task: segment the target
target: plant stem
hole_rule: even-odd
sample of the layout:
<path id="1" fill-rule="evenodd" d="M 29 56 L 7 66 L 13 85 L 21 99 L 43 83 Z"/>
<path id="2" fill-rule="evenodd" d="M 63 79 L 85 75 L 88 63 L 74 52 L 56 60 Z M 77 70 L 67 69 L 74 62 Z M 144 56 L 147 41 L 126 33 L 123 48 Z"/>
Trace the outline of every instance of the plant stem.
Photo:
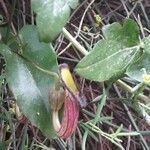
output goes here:
<path id="1" fill-rule="evenodd" d="M 136 101 L 138 97 L 139 94 L 143 92 L 143 91 L 147 85 L 143 82 L 140 83 L 133 88 L 132 91 L 132 97 L 130 97 L 134 100 L 132 101 Z"/>
<path id="2" fill-rule="evenodd" d="M 84 132 L 82 144 L 82 150 L 87 150 L 85 149 L 86 145 L 86 141 L 89 131 L 87 128 L 85 132 Z"/>
<path id="3" fill-rule="evenodd" d="M 120 80 L 117 80 L 116 83 L 117 84 L 123 89 L 126 91 L 127 91 L 132 94 L 133 92 L 133 88 L 128 85 L 124 82 Z M 150 102 L 150 98 L 149 98 L 146 96 L 142 94 L 140 94 L 139 93 L 138 98 L 142 100 L 146 103 L 149 103 Z"/>
<path id="4" fill-rule="evenodd" d="M 44 69 L 40 67 L 33 63 L 32 64 L 33 66 L 39 70 L 49 75 L 54 77 L 55 79 L 59 79 L 59 75 L 57 73 L 50 71 Z"/>
<path id="5" fill-rule="evenodd" d="M 73 43 L 76 48 L 84 55 L 87 55 L 89 52 L 82 46 L 81 46 L 77 40 L 64 28 L 62 30 L 65 36 L 69 41 Z"/>

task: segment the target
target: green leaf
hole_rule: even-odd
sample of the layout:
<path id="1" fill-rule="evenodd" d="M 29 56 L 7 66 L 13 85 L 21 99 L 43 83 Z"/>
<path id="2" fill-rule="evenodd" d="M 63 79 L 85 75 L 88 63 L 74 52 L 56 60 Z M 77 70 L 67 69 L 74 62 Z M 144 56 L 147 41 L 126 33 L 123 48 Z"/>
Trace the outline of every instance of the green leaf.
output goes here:
<path id="1" fill-rule="evenodd" d="M 71 11 L 70 7 L 74 8 L 77 4 L 78 2 L 78 0 L 41 0 L 43 1 L 36 0 L 32 0 L 31 2 L 32 8 L 37 14 L 36 21 L 39 33 L 40 39 L 41 41 L 48 42 L 53 41 L 58 35 L 61 31 L 64 26 L 68 20 L 70 15 L 70 11 Z"/>
<path id="2" fill-rule="evenodd" d="M 76 70 L 79 74 L 88 79 L 95 81 L 102 81 L 109 80 L 110 78 L 118 76 L 118 72 L 119 74 L 123 72 L 127 67 L 134 59 L 134 58 L 139 52 L 139 48 L 137 45 L 136 47 L 128 48 L 125 49 L 117 52 L 112 55 L 107 57 L 107 58 L 100 60 L 102 61 L 97 61 L 97 62 L 88 66 L 80 67 L 82 66 L 77 66 Z M 116 59 L 117 57 L 117 61 Z"/>
<path id="3" fill-rule="evenodd" d="M 133 79 L 134 79 L 140 82 L 143 82 L 143 75 L 145 74 L 145 70 L 147 74 L 150 74 L 150 36 L 149 36 L 145 38 L 144 38 L 142 42 L 144 43 L 144 47 L 143 52 L 144 50 L 144 55 L 136 62 L 134 63 L 127 69 L 126 74 Z"/>
<path id="4" fill-rule="evenodd" d="M 33 124 L 39 128 L 42 132 L 50 138 L 54 138 L 55 136 L 52 125 L 51 112 L 48 98 L 49 96 L 49 90 L 55 85 L 55 81 L 54 78 L 47 74 L 38 70 L 29 62 L 24 60 L 18 55 L 14 53 L 5 45 L 1 44 L 0 47 L 0 53 L 4 56 L 6 63 L 6 69 L 5 69 L 7 81 L 16 99 L 18 105 L 22 112 L 31 122 Z M 30 49 L 31 55 L 27 54 L 34 60 L 34 56 L 32 54 L 34 51 L 34 49 Z M 52 69 L 53 68 L 57 68 L 56 60 L 55 63 L 50 64 Z M 40 59 L 39 54 L 37 50 L 37 55 Z M 43 65 L 42 67 L 47 67 Z M 49 49 L 50 53 L 51 49 Z M 46 63 L 46 59 L 44 62 Z M 47 70 L 50 71 L 52 70 Z"/>
<path id="5" fill-rule="evenodd" d="M 133 60 L 134 60 L 133 56 L 138 56 L 134 54 L 137 52 L 138 47 L 133 47 L 133 46 L 137 45 L 139 41 L 138 38 L 139 30 L 138 26 L 133 20 L 129 19 L 125 19 L 123 26 L 122 27 L 119 23 L 115 23 L 108 25 L 104 26 L 102 29 L 103 34 L 105 38 L 104 40 L 101 40 L 96 43 L 92 51 L 80 61 L 76 67 L 76 69 L 77 73 L 86 78 L 91 80 L 98 81 L 104 81 L 115 78 L 115 79 L 118 78 L 124 74 L 127 67 L 131 62 Z"/>
<path id="6" fill-rule="evenodd" d="M 32 25 L 26 25 L 21 29 L 19 33 L 19 37 L 21 42 L 21 46 L 23 51 L 22 50 L 22 55 L 26 58 L 44 69 L 51 70 L 56 72 L 58 69 L 54 66 L 56 66 L 56 55 L 54 50 L 51 44 L 43 43 L 45 42 L 40 42 L 38 36 L 38 31 L 36 26 Z"/>
<path id="7" fill-rule="evenodd" d="M 124 48 L 127 47 L 129 47 L 137 45 L 139 41 L 138 42 L 139 28 L 136 22 L 131 19 L 125 19 L 123 26 L 122 26 L 118 23 L 117 22 L 107 25 L 105 25 L 102 29 L 103 34 L 105 38 L 105 39 L 109 40 L 107 39 L 118 42 L 117 44 Z"/>
<path id="8" fill-rule="evenodd" d="M 53 48 L 51 44 L 48 44 L 43 42 L 39 42 L 38 36 L 38 32 L 36 26 L 28 25 L 26 26 L 25 26 L 20 30 L 19 35 L 21 41 L 22 49 L 22 56 L 23 56 L 43 69 L 46 70 L 54 72 L 58 72 L 58 66 L 56 58 L 56 55 Z M 42 73 L 40 76 L 40 72 L 36 69 L 32 69 L 30 65 L 29 68 L 30 70 L 34 76 L 36 81 L 37 81 L 38 86 L 42 91 L 43 96 L 47 96 L 44 98 L 48 99 L 48 92 L 50 84 L 50 80 L 46 81 L 43 77 L 42 79 Z M 44 87 L 48 90 L 46 90 L 42 87 Z"/>

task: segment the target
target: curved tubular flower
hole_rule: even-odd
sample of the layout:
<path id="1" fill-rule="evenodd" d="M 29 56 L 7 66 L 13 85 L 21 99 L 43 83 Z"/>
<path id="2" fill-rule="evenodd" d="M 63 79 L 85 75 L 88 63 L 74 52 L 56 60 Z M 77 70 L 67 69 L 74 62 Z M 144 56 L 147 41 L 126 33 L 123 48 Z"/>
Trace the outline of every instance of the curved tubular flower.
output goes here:
<path id="1" fill-rule="evenodd" d="M 60 67 L 60 76 L 63 83 L 64 87 L 59 86 L 55 87 L 55 90 L 51 93 L 50 94 L 52 100 L 51 103 L 52 108 L 53 112 L 52 115 L 53 121 L 53 125 L 56 132 L 58 136 L 64 139 L 66 139 L 72 135 L 72 134 L 75 130 L 77 125 L 79 113 L 79 93 L 73 79 L 68 67 L 68 65 L 64 64 L 63 63 Z M 61 122 L 60 124 L 59 115 L 59 111 L 61 108 L 64 103 L 64 108 L 63 117 Z"/>

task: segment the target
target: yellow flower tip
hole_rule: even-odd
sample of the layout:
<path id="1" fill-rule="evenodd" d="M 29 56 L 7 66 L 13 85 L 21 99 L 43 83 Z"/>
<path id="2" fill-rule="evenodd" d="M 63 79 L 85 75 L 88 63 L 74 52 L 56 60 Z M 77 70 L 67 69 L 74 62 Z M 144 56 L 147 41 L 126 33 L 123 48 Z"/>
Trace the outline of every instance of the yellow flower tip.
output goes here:
<path id="1" fill-rule="evenodd" d="M 83 30 L 84 32 L 88 32 L 89 30 L 90 29 L 86 26 L 83 26 Z"/>
<path id="2" fill-rule="evenodd" d="M 143 80 L 145 84 L 149 85 L 150 83 L 150 74 L 146 74 L 143 76 Z"/>
<path id="3" fill-rule="evenodd" d="M 102 20 L 101 19 L 100 15 L 96 15 L 98 14 L 94 15 L 95 21 L 97 24 L 100 24 Z"/>
<path id="4" fill-rule="evenodd" d="M 66 85 L 68 87 L 72 90 L 72 92 L 76 93 L 77 92 L 78 92 L 77 88 L 72 76 L 70 70 L 69 72 L 69 68 L 67 64 L 63 64 L 61 65 L 60 66 L 60 74 L 63 81 Z"/>

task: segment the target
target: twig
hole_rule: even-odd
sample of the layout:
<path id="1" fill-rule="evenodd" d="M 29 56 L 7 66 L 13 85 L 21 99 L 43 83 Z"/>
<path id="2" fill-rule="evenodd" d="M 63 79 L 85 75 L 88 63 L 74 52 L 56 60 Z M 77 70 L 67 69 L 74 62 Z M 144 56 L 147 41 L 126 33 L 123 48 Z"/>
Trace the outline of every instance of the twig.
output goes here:
<path id="1" fill-rule="evenodd" d="M 0 0 L 0 2 L 5 13 L 7 20 L 8 22 L 9 20 L 9 14 L 6 6 L 4 1 L 2 0 Z"/>
<path id="2" fill-rule="evenodd" d="M 77 41 L 64 27 L 63 30 L 62 30 L 67 39 L 69 39 L 69 41 L 71 41 L 78 50 L 80 50 L 81 53 L 85 55 L 89 54 L 88 53 L 88 52 L 84 47 L 79 44 L 79 42 L 77 42 Z"/>
<path id="3" fill-rule="evenodd" d="M 76 40 L 80 33 L 84 19 L 86 14 L 88 10 L 94 2 L 96 0 L 92 0 L 86 8 L 81 19 L 77 33 L 75 37 L 74 36 L 74 40 Z M 62 54 L 66 49 L 66 48 L 58 54 L 58 56 Z M 66 32 L 64 30 L 68 31 L 64 28 L 63 27 L 63 32 L 66 36 Z M 71 45 L 71 44 L 70 42 L 67 47 L 68 49 Z M 68 33 L 70 34 L 69 31 Z M 71 42 L 73 43 L 72 40 Z M 86 53 L 85 52 L 85 54 L 86 54 Z"/>
<path id="4" fill-rule="evenodd" d="M 131 140 L 131 136 L 128 136 L 128 138 L 126 150 L 130 150 Z M 131 129 L 131 125 L 129 125 L 129 132 L 133 131 Z"/>
<path id="5" fill-rule="evenodd" d="M 141 8 L 143 12 L 143 14 L 149 27 L 150 27 L 150 21 L 147 14 L 146 13 L 145 9 L 141 1 L 139 3 Z"/>
<path id="6" fill-rule="evenodd" d="M 61 139 L 59 138 L 55 140 L 61 150 L 67 150 L 67 148 L 65 147 L 67 147 L 66 143 Z"/>
<path id="7" fill-rule="evenodd" d="M 129 15 L 130 15 L 128 10 L 126 6 L 126 2 L 128 1 L 124 2 L 124 0 L 121 0 L 122 3 L 125 10 L 127 14 L 127 17 L 129 17 Z"/>
<path id="8" fill-rule="evenodd" d="M 89 116 L 94 118 L 95 116 L 96 115 L 84 109 L 82 109 L 82 111 L 83 113 L 88 115 Z M 114 128 L 118 129 L 119 127 L 119 126 L 114 124 L 109 121 L 104 121 L 104 123 L 108 125 L 113 127 Z M 146 136 L 150 135 L 150 131 L 136 131 L 142 135 L 148 135 Z M 122 128 L 121 131 L 126 132 L 130 132 L 128 129 L 124 128 Z M 105 116 L 100 116 L 103 117 Z"/>
<path id="9" fill-rule="evenodd" d="M 22 7 L 23 11 L 22 15 L 23 19 L 23 25 L 27 24 L 26 23 L 26 17 L 25 13 L 26 15 L 25 10 L 26 10 L 25 7 L 25 1 L 24 0 L 20 0 L 22 1 Z"/>

